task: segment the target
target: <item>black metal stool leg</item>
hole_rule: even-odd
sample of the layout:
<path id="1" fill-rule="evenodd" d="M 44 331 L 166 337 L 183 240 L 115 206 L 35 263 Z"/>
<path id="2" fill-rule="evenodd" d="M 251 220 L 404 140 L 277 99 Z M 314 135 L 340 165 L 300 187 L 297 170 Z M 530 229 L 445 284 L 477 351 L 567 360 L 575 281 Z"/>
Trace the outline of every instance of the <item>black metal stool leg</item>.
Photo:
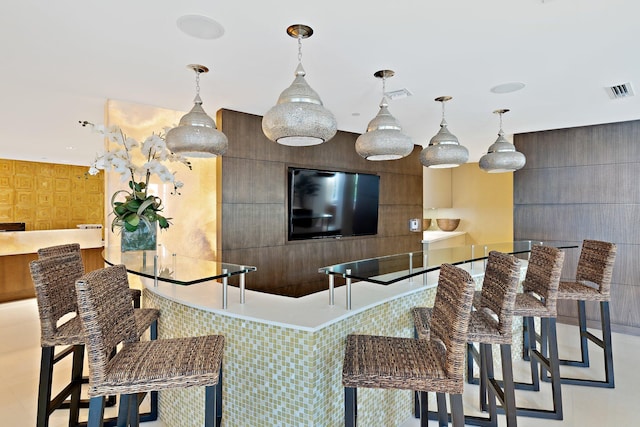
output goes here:
<path id="1" fill-rule="evenodd" d="M 467 343 L 467 382 L 470 384 L 479 384 L 479 378 L 475 378 L 474 373 L 474 360 L 480 367 L 480 352 L 475 347 L 473 343 Z"/>
<path id="2" fill-rule="evenodd" d="M 609 301 L 600 301 L 600 309 L 602 334 L 602 338 L 599 338 L 587 330 L 585 301 L 578 301 L 581 342 L 581 361 L 574 360 L 560 359 L 560 364 L 564 365 L 582 367 L 589 367 L 588 340 L 602 348 L 603 353 L 605 372 L 605 380 L 594 380 L 578 378 L 561 377 L 561 383 L 566 384 L 610 388 L 615 388 L 613 367 L 613 363 Z"/>
<path id="3" fill-rule="evenodd" d="M 429 412 L 428 409 L 428 393 L 424 391 L 420 391 L 420 406 L 421 410 L 420 415 L 420 426 L 423 427 L 428 427 Z"/>
<path id="4" fill-rule="evenodd" d="M 215 427 L 216 421 L 217 407 L 217 386 L 205 386 L 205 427 Z"/>
<path id="5" fill-rule="evenodd" d="M 608 387 L 613 388 L 615 387 L 614 378 L 612 346 L 611 329 L 609 305 L 609 301 L 604 301 L 600 303 L 602 334 L 603 348 L 605 355 L 605 367 L 606 383 Z"/>
<path id="6" fill-rule="evenodd" d="M 39 386 L 37 416 L 37 427 L 48 427 L 49 409 L 49 405 L 52 389 L 52 383 L 54 359 L 54 347 L 42 347 L 41 352 L 41 362 Z"/>
<path id="7" fill-rule="evenodd" d="M 41 368 L 39 382 L 38 402 L 36 427 L 47 427 L 49 424 L 49 416 L 54 410 L 62 408 L 70 408 L 69 419 L 70 425 L 76 425 L 78 422 L 79 409 L 81 405 L 80 395 L 82 383 L 82 371 L 84 351 L 84 345 L 67 346 L 67 348 L 55 355 L 55 346 L 42 347 L 41 352 Z M 72 354 L 73 363 L 70 381 L 56 396 L 52 398 L 52 383 L 54 364 Z M 64 400 L 71 396 L 71 401 Z"/>
<path id="8" fill-rule="evenodd" d="M 585 301 L 577 301 L 578 313 L 578 324 L 580 336 L 581 360 L 560 359 L 560 364 L 564 365 L 580 367 L 589 367 L 588 335 L 587 326 L 586 314 Z"/>
<path id="9" fill-rule="evenodd" d="M 530 334 L 529 330 L 530 330 L 529 326 L 525 318 L 523 318 L 522 335 L 523 342 L 522 355 L 522 359 L 526 361 L 530 360 L 529 354 L 530 344 Z M 533 337 L 535 340 L 535 332 Z"/>
<path id="10" fill-rule="evenodd" d="M 448 427 L 449 421 L 448 413 L 447 408 L 446 397 L 445 393 L 436 393 L 437 404 L 438 412 L 438 419 L 439 427 Z"/>
<path id="11" fill-rule="evenodd" d="M 84 345 L 76 345 L 73 349 L 73 357 L 71 377 L 71 382 L 74 386 L 71 394 L 69 418 L 70 425 L 74 425 L 78 424 L 80 405 L 81 390 L 83 381 L 82 376 L 84 357 Z"/>
<path id="12" fill-rule="evenodd" d="M 550 369 L 552 378 L 552 391 L 554 411 L 557 419 L 563 420 L 563 411 L 561 389 L 561 381 L 559 365 L 559 360 L 557 340 L 557 333 L 556 318 L 547 318 L 545 323 L 547 324 L 548 334 L 549 362 L 550 366 L 546 369 Z"/>
<path id="13" fill-rule="evenodd" d="M 496 390 L 492 383 L 495 382 L 494 375 L 493 363 L 492 344 L 481 344 L 479 351 L 480 376 L 479 383 L 485 386 L 484 392 L 480 391 L 480 397 L 481 407 L 484 401 L 484 407 L 489 409 L 489 417 L 472 416 L 468 415 L 464 417 L 465 424 L 489 427 L 497 427 Z"/>
<path id="14" fill-rule="evenodd" d="M 489 378 L 493 379 L 494 377 L 493 361 L 492 344 L 480 344 L 480 374 L 479 385 L 480 383 L 479 392 L 480 409 L 485 412 L 487 411 L 487 390 Z"/>
<path id="15" fill-rule="evenodd" d="M 357 397 L 356 388 L 346 387 L 344 388 L 345 398 L 345 427 L 356 427 L 356 417 Z"/>
<path id="16" fill-rule="evenodd" d="M 536 391 L 540 391 L 540 381 L 538 375 L 538 362 L 535 357 L 531 357 L 531 353 L 537 351 L 537 343 L 535 325 L 533 317 L 523 318 L 523 325 L 527 325 L 528 357 L 530 363 L 531 383 L 531 390 Z M 541 342 L 541 348 L 546 348 L 545 345 L 546 334 L 541 334 L 542 337 Z M 515 388 L 519 388 L 517 384 Z"/>
<path id="17" fill-rule="evenodd" d="M 129 402 L 131 395 L 124 394 L 120 395 L 120 399 L 119 403 L 116 427 L 127 427 L 129 419 Z"/>
<path id="18" fill-rule="evenodd" d="M 515 415 L 521 416 L 550 419 L 563 419 L 563 415 L 557 344 L 556 318 L 541 318 L 541 347 L 539 351 L 536 347 L 536 342 L 532 337 L 535 332 L 533 325 L 533 318 L 527 319 L 529 325 L 530 339 L 531 346 L 529 350 L 532 372 L 532 383 L 538 378 L 537 373 L 539 363 L 542 372 L 550 374 L 552 383 L 552 388 L 553 410 L 539 408 L 515 407 Z M 520 388 L 519 384 L 530 386 L 534 384 L 521 383 L 514 383 L 516 389 Z M 549 356 L 542 354 L 548 352 Z"/>
<path id="19" fill-rule="evenodd" d="M 511 354 L 511 344 L 501 344 L 500 347 L 504 389 L 503 389 L 501 394 L 500 390 L 496 390 L 498 396 L 502 402 L 505 412 L 508 427 L 517 427 L 515 395 Z M 497 385 L 494 378 L 492 379 L 493 386 Z"/>
<path id="20" fill-rule="evenodd" d="M 105 404 L 105 400 L 104 396 L 98 396 L 90 398 L 89 409 L 89 416 L 87 426 L 90 427 L 102 427 L 103 425 L 104 412 Z"/>
<path id="21" fill-rule="evenodd" d="M 453 427 L 464 427 L 465 423 L 464 410 L 463 411 L 462 394 L 451 394 L 450 399 L 452 415 L 452 423 Z"/>

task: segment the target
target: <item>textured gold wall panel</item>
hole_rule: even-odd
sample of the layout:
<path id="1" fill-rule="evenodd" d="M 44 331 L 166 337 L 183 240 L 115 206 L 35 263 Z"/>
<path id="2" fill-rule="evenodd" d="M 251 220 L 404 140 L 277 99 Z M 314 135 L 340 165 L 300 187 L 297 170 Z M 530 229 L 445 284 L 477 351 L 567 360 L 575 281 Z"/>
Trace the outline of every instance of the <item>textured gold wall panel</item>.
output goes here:
<path id="1" fill-rule="evenodd" d="M 89 167 L 0 159 L 0 222 L 25 222 L 27 230 L 41 230 L 74 228 L 79 224 L 104 224 L 104 182 L 103 173 L 93 176 L 86 174 Z"/>

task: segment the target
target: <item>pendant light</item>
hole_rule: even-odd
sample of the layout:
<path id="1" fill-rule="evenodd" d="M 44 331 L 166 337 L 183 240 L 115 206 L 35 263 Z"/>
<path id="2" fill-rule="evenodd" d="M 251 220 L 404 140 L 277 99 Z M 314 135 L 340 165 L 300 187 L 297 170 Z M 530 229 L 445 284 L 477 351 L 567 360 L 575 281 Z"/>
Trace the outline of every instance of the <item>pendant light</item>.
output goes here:
<path id="1" fill-rule="evenodd" d="M 218 131 L 214 120 L 208 116 L 202 107 L 202 101 L 199 94 L 200 90 L 199 79 L 201 73 L 206 73 L 210 70 L 205 66 L 196 64 L 186 66 L 196 72 L 196 96 L 194 100 L 194 105 L 190 112 L 184 115 L 181 119 L 178 126 L 168 131 L 166 137 L 166 142 L 167 146 L 172 152 L 181 154 L 186 157 L 209 157 L 222 156 L 226 151 L 228 147 L 228 141 L 226 136 L 222 132 Z"/>
<path id="2" fill-rule="evenodd" d="M 447 127 L 447 123 L 445 119 L 445 102 L 451 100 L 452 96 L 440 96 L 434 100 L 442 103 L 442 120 L 440 124 L 440 129 L 436 135 L 431 138 L 428 146 L 423 149 L 420 155 L 421 162 L 424 166 L 432 168 L 449 168 L 456 167 L 467 162 L 469 156 L 468 151 L 465 147 L 460 145 L 456 136 L 450 133 Z"/>
<path id="3" fill-rule="evenodd" d="M 505 109 L 500 109 L 493 112 L 500 115 L 500 127 L 497 140 L 490 146 L 486 155 L 482 156 L 479 163 L 480 168 L 489 173 L 493 173 L 512 172 L 520 169 L 525 165 L 526 161 L 525 156 L 516 150 L 515 146 L 508 141 L 504 136 L 504 132 L 502 128 L 502 115 L 511 110 Z"/>
<path id="4" fill-rule="evenodd" d="M 366 132 L 357 138 L 355 146 L 357 153 L 365 159 L 374 161 L 391 160 L 399 159 L 408 156 L 413 151 L 414 145 L 411 139 L 402 133 L 400 125 L 388 110 L 388 99 L 386 95 L 386 79 L 396 74 L 391 70 L 381 70 L 374 73 L 374 77 L 382 79 L 383 89 L 383 97 L 379 105 L 380 109 L 378 113 L 369 123 Z"/>
<path id="5" fill-rule="evenodd" d="M 262 120 L 262 126 L 263 132 L 267 138 L 282 145 L 293 146 L 310 146 L 320 144 L 329 140 L 336 134 L 337 130 L 336 120 L 332 113 L 324 107 L 320 97 L 307 83 L 305 79 L 306 73 L 302 65 L 302 40 L 311 36 L 314 32 L 309 26 L 297 24 L 287 27 L 287 34 L 298 40 L 298 62 L 293 83 L 281 93 L 276 105 L 265 114 Z"/>

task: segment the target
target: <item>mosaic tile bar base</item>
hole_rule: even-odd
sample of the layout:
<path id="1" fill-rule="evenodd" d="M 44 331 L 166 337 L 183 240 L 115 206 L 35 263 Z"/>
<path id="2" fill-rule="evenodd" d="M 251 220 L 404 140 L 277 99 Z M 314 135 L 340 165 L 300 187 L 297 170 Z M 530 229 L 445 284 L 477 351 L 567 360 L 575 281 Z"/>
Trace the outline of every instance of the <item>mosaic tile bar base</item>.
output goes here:
<path id="1" fill-rule="evenodd" d="M 233 317 L 184 305 L 159 296 L 145 289 L 144 294 L 144 306 L 160 308 L 159 338 L 216 334 L 223 334 L 226 340 L 223 364 L 223 426 L 244 427 L 304 426 L 315 427 L 344 425 L 344 394 L 341 382 L 345 337 L 352 333 L 413 337 L 413 326 L 410 310 L 416 306 L 433 306 L 436 287 L 426 287 L 417 292 L 396 298 L 314 331 L 303 330 Z M 358 394 L 358 423 L 363 426 L 397 426 L 413 415 L 413 399 L 410 391 L 359 389 Z M 202 426 L 204 421 L 204 388 L 195 388 L 165 391 L 159 394 L 159 418 L 169 427 Z M 520 331 L 521 319 L 515 318 L 514 323 L 513 357 L 519 357 L 522 340 Z M 435 396 L 430 396 L 429 406 L 436 409 Z M 494 352 L 494 358 L 499 362 L 499 354 Z M 475 279 L 481 283 L 481 276 Z"/>

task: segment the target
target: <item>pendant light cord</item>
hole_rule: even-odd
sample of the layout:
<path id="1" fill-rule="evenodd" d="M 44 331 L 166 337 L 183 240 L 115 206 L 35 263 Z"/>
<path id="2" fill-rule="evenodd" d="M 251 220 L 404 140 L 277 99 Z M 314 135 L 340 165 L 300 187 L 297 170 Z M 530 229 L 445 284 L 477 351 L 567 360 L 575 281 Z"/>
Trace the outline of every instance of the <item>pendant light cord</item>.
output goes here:
<path id="1" fill-rule="evenodd" d="M 200 79 L 200 74 L 199 70 L 195 70 L 196 76 L 196 94 L 199 95 L 200 89 L 200 83 L 199 85 Z"/>

